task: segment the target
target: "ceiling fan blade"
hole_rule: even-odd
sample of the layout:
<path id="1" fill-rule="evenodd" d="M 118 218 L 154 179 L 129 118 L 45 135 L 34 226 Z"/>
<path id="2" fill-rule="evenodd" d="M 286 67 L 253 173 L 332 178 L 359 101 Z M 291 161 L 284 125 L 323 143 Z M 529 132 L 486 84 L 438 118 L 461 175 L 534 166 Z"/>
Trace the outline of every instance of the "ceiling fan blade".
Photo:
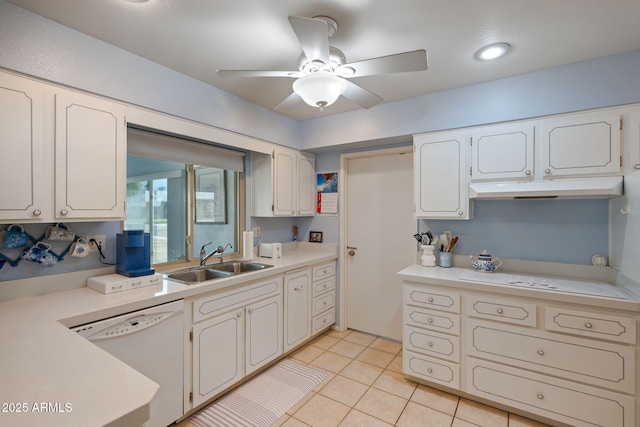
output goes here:
<path id="1" fill-rule="evenodd" d="M 250 70 L 217 70 L 217 75 L 220 77 L 284 77 L 297 78 L 303 76 L 303 73 L 296 71 L 272 71 Z"/>
<path id="2" fill-rule="evenodd" d="M 356 77 L 404 72 L 423 71 L 428 68 L 427 56 L 425 50 L 412 51 L 375 58 L 345 64 L 336 70 L 336 74 L 345 77 Z M 355 72 L 351 74 L 349 68 L 353 69 Z"/>
<path id="3" fill-rule="evenodd" d="M 320 60 L 325 64 L 329 64 L 329 35 L 328 24 L 324 21 L 320 19 L 293 16 L 289 16 L 288 19 L 297 37 L 306 57 L 311 61 Z"/>
<path id="4" fill-rule="evenodd" d="M 347 90 L 341 95 L 356 103 L 363 108 L 367 109 L 372 107 L 378 104 L 384 100 L 382 98 L 372 93 L 358 85 L 348 80 L 344 79 L 347 84 Z"/>
<path id="5" fill-rule="evenodd" d="M 291 95 L 284 100 L 277 106 L 275 108 L 276 111 L 289 109 L 297 105 L 301 102 L 302 102 L 302 98 L 296 93 L 294 91 Z"/>

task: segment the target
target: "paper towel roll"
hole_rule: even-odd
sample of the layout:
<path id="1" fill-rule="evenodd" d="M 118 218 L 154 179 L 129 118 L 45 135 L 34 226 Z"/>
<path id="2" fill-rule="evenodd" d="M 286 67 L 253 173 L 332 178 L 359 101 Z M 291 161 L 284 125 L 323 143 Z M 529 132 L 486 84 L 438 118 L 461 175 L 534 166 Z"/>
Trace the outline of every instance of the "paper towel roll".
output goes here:
<path id="1" fill-rule="evenodd" d="M 248 260 L 253 260 L 255 256 L 254 254 L 253 235 L 253 231 L 243 231 L 243 259 Z"/>

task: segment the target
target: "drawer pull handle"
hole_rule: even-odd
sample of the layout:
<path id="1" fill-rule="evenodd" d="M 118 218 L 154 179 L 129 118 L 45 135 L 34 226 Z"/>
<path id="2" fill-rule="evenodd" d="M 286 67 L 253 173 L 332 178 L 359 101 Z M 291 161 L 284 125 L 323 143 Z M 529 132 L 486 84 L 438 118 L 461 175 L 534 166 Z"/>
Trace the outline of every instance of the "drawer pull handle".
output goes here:
<path id="1" fill-rule="evenodd" d="M 504 312 L 502 308 L 498 308 L 497 311 L 498 314 L 503 314 L 503 312 Z"/>
<path id="2" fill-rule="evenodd" d="M 545 354 L 543 350 L 538 350 L 537 353 L 539 356 L 543 356 Z"/>
<path id="3" fill-rule="evenodd" d="M 585 327 L 588 329 L 590 329 L 594 326 L 589 322 L 587 322 L 586 324 L 585 322 Z"/>
<path id="4" fill-rule="evenodd" d="M 537 398 L 541 400 L 545 398 L 544 397 L 543 394 L 539 393 L 537 394 Z"/>
<path id="5" fill-rule="evenodd" d="M 433 347 L 433 342 L 429 342 L 427 343 L 428 347 Z"/>
<path id="6" fill-rule="evenodd" d="M 242 317 L 242 313 L 238 312 L 236 315 L 237 318 L 241 318 Z"/>
<path id="7" fill-rule="evenodd" d="M 432 368 L 428 368 L 427 371 L 429 374 L 432 374 L 433 372 Z"/>
<path id="8" fill-rule="evenodd" d="M 36 216 L 40 216 L 42 214 L 41 210 L 37 209 L 33 211 L 33 215 Z"/>
<path id="9" fill-rule="evenodd" d="M 248 309 L 248 313 L 251 314 L 253 312 L 253 308 L 249 308 L 251 309 Z"/>
<path id="10" fill-rule="evenodd" d="M 431 297 L 429 297 L 428 300 L 429 303 L 433 303 L 434 301 L 435 300 Z"/>
<path id="11" fill-rule="evenodd" d="M 62 209 L 60 212 L 60 215 L 65 216 L 69 213 L 68 212 L 66 209 Z"/>
<path id="12" fill-rule="evenodd" d="M 432 318 L 428 318 L 427 322 L 428 320 L 428 323 L 433 323 L 433 319 Z"/>

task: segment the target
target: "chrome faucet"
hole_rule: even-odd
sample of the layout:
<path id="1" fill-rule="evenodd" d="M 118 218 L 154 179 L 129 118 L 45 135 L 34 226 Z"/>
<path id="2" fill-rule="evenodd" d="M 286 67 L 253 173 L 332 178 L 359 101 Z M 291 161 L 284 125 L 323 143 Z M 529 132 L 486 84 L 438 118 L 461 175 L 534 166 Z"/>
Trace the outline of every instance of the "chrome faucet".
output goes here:
<path id="1" fill-rule="evenodd" d="M 229 242 L 225 247 L 219 245 L 215 250 L 208 254 L 206 254 L 205 247 L 213 243 L 209 242 L 201 247 L 199 257 L 199 264 L 201 267 L 205 265 L 206 261 L 212 256 L 219 253 L 220 262 L 223 263 L 223 254 L 227 247 L 233 247 Z"/>

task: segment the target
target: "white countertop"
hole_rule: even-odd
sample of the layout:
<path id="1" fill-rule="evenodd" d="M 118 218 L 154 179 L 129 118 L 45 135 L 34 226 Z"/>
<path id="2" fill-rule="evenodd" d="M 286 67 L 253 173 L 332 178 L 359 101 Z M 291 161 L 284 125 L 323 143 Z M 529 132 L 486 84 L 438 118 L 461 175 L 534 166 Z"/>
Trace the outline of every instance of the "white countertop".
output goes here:
<path id="1" fill-rule="evenodd" d="M 486 281 L 461 280 L 460 277 L 469 277 L 469 272 L 473 272 L 473 269 L 456 267 L 449 268 L 433 267 L 427 267 L 417 264 L 413 264 L 398 272 L 398 276 L 405 281 L 445 286 L 453 288 L 477 291 L 486 291 L 499 294 L 530 297 L 545 300 L 588 305 L 635 312 L 640 312 L 640 298 L 632 292 L 622 286 L 617 286 L 609 283 L 615 290 L 628 297 L 624 299 L 572 293 L 566 293 L 553 290 L 532 289 L 527 287 L 487 283 Z M 477 273 L 490 275 L 494 273 Z M 537 276 L 532 273 L 527 276 Z M 515 275 L 519 273 L 509 273 Z"/>
<path id="2" fill-rule="evenodd" d="M 257 258 L 257 262 L 273 265 L 274 267 L 195 285 L 186 285 L 165 280 L 162 288 L 145 288 L 106 295 L 86 287 L 34 297 L 23 298 L 0 303 L 0 425 L 23 426 L 84 426 L 120 425 L 129 427 L 148 418 L 148 406 L 158 387 L 155 383 L 86 340 L 72 332 L 67 328 L 160 304 L 246 283 L 309 265 L 336 259 L 336 250 L 309 250 L 304 248 L 284 253 L 281 259 Z"/>

